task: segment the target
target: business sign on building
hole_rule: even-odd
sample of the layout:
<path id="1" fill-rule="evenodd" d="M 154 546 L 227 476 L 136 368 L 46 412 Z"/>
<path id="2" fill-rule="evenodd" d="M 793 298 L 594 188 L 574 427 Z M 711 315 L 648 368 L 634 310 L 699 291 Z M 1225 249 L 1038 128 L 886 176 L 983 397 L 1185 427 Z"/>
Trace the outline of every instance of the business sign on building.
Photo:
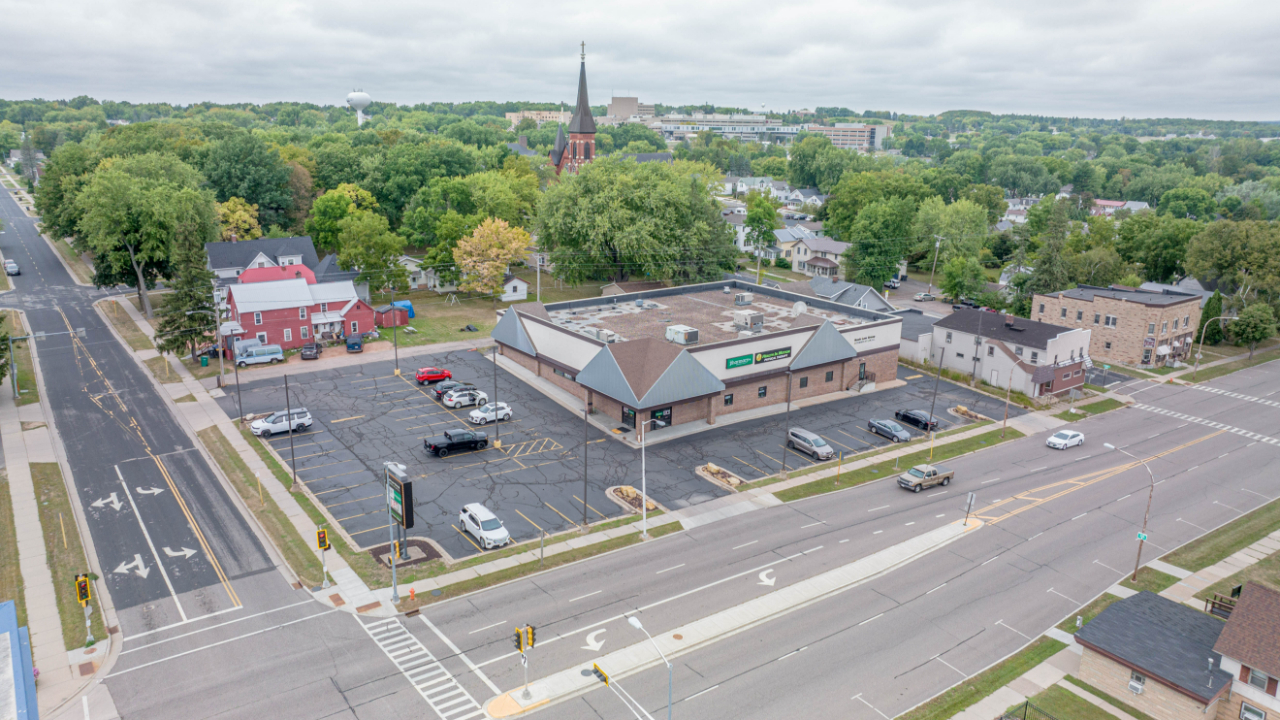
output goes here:
<path id="1" fill-rule="evenodd" d="M 791 355 L 792 347 L 784 348 L 761 352 L 755 354 L 754 359 L 755 364 L 765 363 L 789 358 Z"/>
<path id="2" fill-rule="evenodd" d="M 733 369 L 751 365 L 753 364 L 755 355 L 751 354 L 739 356 L 726 359 L 726 369 Z"/>

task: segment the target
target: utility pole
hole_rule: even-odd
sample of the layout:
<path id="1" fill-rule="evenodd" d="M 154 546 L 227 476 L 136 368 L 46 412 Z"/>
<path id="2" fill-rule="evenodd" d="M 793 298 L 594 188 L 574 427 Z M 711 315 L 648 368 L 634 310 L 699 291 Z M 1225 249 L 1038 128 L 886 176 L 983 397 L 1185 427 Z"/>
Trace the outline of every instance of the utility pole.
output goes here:
<path id="1" fill-rule="evenodd" d="M 396 289 L 393 283 L 391 290 L 391 312 L 393 327 L 393 340 L 395 368 L 394 373 L 397 377 L 401 373 L 398 362 L 398 309 L 395 304 L 395 293 Z"/>
<path id="2" fill-rule="evenodd" d="M 1109 443 L 1104 443 L 1104 447 L 1111 450 L 1116 450 L 1130 457 L 1139 463 L 1147 470 L 1150 479 L 1148 502 L 1146 508 L 1142 529 L 1138 536 L 1139 543 L 1135 565 L 1131 580 L 1136 582 L 1136 576 L 1141 566 L 1141 556 L 1144 544 L 1147 537 L 1147 529 L 1154 491 L 1155 482 L 1151 469 L 1145 460 L 1140 459 L 1128 452 Z"/>
<path id="3" fill-rule="evenodd" d="M 494 386 L 494 392 L 490 402 L 494 415 L 495 442 L 494 443 L 495 448 L 501 448 L 500 435 L 500 418 L 497 399 L 498 395 L 498 367 L 497 356 L 498 345 L 495 341 L 493 348 Z M 511 309 L 507 312 L 514 312 Z"/>
<path id="4" fill-rule="evenodd" d="M 940 248 L 941 237 L 936 235 L 935 236 L 935 256 L 932 265 L 928 290 L 927 293 L 932 294 L 932 283 L 934 279 L 934 274 L 936 271 L 936 265 Z"/>
<path id="5" fill-rule="evenodd" d="M 587 501 L 588 479 L 588 469 L 587 456 L 589 444 L 589 422 L 588 417 L 590 408 L 589 399 L 584 399 L 584 409 L 583 413 L 584 423 L 584 440 L 582 452 L 583 466 L 583 518 L 582 527 L 585 531 L 588 526 L 588 517 L 587 513 L 588 509 Z M 588 390 L 588 398 L 591 391 Z"/>
<path id="6" fill-rule="evenodd" d="M 936 407 L 936 402 L 945 353 L 945 348 L 940 349 L 937 375 L 935 379 L 935 385 L 929 417 L 927 421 L 935 429 L 930 431 L 930 461 L 933 457 L 934 443 L 934 438 L 936 434 L 936 421 L 934 417 L 934 411 Z"/>

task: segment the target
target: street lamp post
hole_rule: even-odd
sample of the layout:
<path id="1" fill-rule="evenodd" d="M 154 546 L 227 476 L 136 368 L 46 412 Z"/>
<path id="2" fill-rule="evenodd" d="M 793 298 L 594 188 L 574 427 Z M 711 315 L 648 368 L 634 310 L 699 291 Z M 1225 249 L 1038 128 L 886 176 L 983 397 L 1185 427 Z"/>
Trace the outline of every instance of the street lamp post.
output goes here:
<path id="1" fill-rule="evenodd" d="M 642 452 L 642 488 L 641 492 L 642 526 L 641 538 L 646 540 L 650 538 L 647 533 L 647 482 L 645 446 L 645 439 L 649 424 L 654 423 L 655 429 L 667 425 L 664 421 L 657 419 L 649 419 L 641 423 L 640 441 Z"/>
<path id="2" fill-rule="evenodd" d="M 786 476 L 787 445 L 790 443 L 790 437 L 789 414 L 791 402 L 791 388 L 792 372 L 789 367 L 786 372 L 787 380 L 787 386 L 784 422 L 784 441 L 782 457 L 782 465 L 780 473 L 782 477 Z"/>
<path id="3" fill-rule="evenodd" d="M 1203 327 L 1199 333 L 1201 334 L 1199 348 L 1196 354 L 1195 365 L 1193 371 L 1193 381 L 1195 383 L 1204 343 L 1204 337 L 1205 333 Z M 1221 329 L 1221 321 L 1229 318 L 1229 316 L 1220 316 L 1211 319 L 1205 323 L 1206 327 L 1208 322 L 1218 321 Z"/>
<path id="4" fill-rule="evenodd" d="M 935 256 L 932 265 L 928 290 L 929 295 L 932 293 L 932 284 L 936 270 L 936 265 L 940 249 L 941 237 L 936 235 L 935 236 Z"/>
<path id="5" fill-rule="evenodd" d="M 644 632 L 651 642 L 668 668 L 669 681 L 668 696 L 668 708 L 667 719 L 671 720 L 672 696 L 672 676 L 673 666 L 652 637 L 642 625 L 638 617 L 634 616 L 628 616 L 628 621 L 631 626 Z"/>
<path id="6" fill-rule="evenodd" d="M 1142 528 L 1139 539 L 1139 543 L 1134 571 L 1131 580 L 1136 581 L 1136 576 L 1140 567 L 1141 559 L 1141 555 L 1147 532 L 1147 528 L 1153 497 L 1155 481 L 1151 469 L 1145 460 L 1141 460 L 1132 454 L 1109 443 L 1104 443 L 1104 447 L 1110 450 L 1116 450 L 1132 458 L 1142 464 L 1147 471 L 1150 479 L 1148 501 L 1144 517 Z"/>
<path id="7" fill-rule="evenodd" d="M 936 434 L 936 421 L 934 415 L 934 411 L 936 407 L 936 401 L 940 383 L 940 378 L 943 367 L 943 362 L 945 355 L 945 348 L 940 348 L 937 377 L 935 379 L 935 384 L 929 417 L 927 420 L 927 425 L 931 425 L 935 428 L 930 431 L 930 460 L 932 460 L 934 443 L 934 438 Z"/>

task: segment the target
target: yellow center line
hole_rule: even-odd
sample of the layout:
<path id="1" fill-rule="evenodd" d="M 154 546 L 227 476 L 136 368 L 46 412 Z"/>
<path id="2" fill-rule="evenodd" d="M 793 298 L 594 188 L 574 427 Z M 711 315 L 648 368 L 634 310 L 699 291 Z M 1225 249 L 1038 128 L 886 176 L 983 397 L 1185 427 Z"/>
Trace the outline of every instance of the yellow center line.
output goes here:
<path id="1" fill-rule="evenodd" d="M 578 524 L 571 520 L 548 502 L 544 501 L 544 504 L 555 512 L 563 518 L 568 522 L 575 527 L 578 527 Z"/>
<path id="2" fill-rule="evenodd" d="M 536 528 L 541 532 L 544 532 L 543 529 L 531 520 L 520 511 L 518 509 L 514 510 L 523 518 Z"/>
<path id="3" fill-rule="evenodd" d="M 361 416 L 356 416 L 335 420 L 330 421 L 330 424 L 335 424 L 352 420 L 359 419 L 365 417 L 365 415 L 359 415 Z"/>

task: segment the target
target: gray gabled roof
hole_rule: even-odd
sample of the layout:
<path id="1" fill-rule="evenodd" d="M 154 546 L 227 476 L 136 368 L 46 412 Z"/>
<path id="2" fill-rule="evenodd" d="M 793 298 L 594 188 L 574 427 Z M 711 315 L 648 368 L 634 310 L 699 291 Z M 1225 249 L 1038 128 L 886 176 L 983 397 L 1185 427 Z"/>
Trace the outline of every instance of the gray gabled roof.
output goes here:
<path id="1" fill-rule="evenodd" d="M 594 134 L 597 130 L 591 111 L 588 96 L 585 72 L 585 60 L 580 65 L 580 73 L 576 107 L 569 126 L 569 133 Z"/>
<path id="2" fill-rule="evenodd" d="M 723 391 L 726 386 L 687 352 L 681 351 L 652 386 L 639 401 L 639 408 L 657 407 L 669 403 Z"/>
<path id="3" fill-rule="evenodd" d="M 314 270 L 319 262 L 312 239 L 308 236 L 298 236 L 283 238 L 261 238 L 243 241 L 206 243 L 205 247 L 210 269 L 235 268 L 248 268 L 250 263 L 260 254 L 264 255 L 274 261 L 281 256 L 301 256 L 302 265 Z"/>
<path id="4" fill-rule="evenodd" d="M 343 270 L 337 264 L 338 257 L 336 253 L 331 253 L 323 258 L 319 263 L 312 268 L 318 282 L 332 282 L 344 280 L 355 280 L 360 272 L 356 270 Z"/>
<path id="5" fill-rule="evenodd" d="M 509 142 L 505 145 L 510 151 L 518 155 L 529 157 L 538 156 L 538 153 L 524 145 L 517 142 Z"/>
<path id="6" fill-rule="evenodd" d="M 797 355 L 791 365 L 791 370 L 799 370 L 854 358 L 858 355 L 855 350 L 830 321 L 825 321 L 818 329 Z"/>
<path id="7" fill-rule="evenodd" d="M 635 409 L 642 409 L 723 391 L 725 385 L 683 349 L 655 338 L 640 338 L 629 342 L 610 344 L 592 358 L 576 377 L 580 384 Z"/>
<path id="8" fill-rule="evenodd" d="M 564 129 L 563 125 L 559 125 L 555 142 L 550 154 L 550 160 L 553 165 L 559 165 L 562 157 L 567 147 L 567 140 L 564 133 Z"/>
<path id="9" fill-rule="evenodd" d="M 530 356 L 536 357 L 537 353 L 521 322 L 517 316 L 517 312 L 509 311 L 503 314 L 491 333 L 491 337 L 496 341 L 520 351 Z"/>

